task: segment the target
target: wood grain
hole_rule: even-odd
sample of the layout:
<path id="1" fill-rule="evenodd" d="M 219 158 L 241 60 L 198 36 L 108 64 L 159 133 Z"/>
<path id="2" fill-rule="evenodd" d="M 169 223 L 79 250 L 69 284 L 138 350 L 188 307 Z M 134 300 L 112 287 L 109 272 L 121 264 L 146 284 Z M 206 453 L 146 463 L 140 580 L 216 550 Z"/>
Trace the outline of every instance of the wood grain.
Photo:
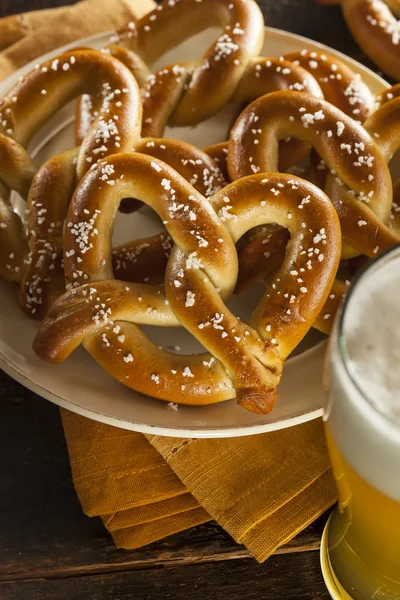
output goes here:
<path id="1" fill-rule="evenodd" d="M 83 600 L 102 600 L 159 599 L 178 600 L 187 599 L 198 600 L 329 600 L 329 595 L 324 585 L 320 571 L 318 552 L 306 552 L 299 555 L 290 554 L 273 557 L 263 565 L 259 565 L 250 559 L 172 568 L 149 569 L 128 573 L 116 573 L 59 579 L 4 583 L 0 583 L 0 598 L 10 600 L 45 600 L 64 599 Z"/>
<path id="2" fill-rule="evenodd" d="M 117 550 L 99 519 L 91 519 L 83 515 L 73 488 L 65 443 L 57 407 L 31 393 L 0 371 L 0 447 L 2 487 L 3 492 L 0 496 L 0 581 L 18 579 L 68 577 L 76 575 L 148 568 L 163 565 L 183 565 L 199 562 L 226 561 L 249 556 L 244 548 L 236 544 L 227 533 L 215 524 L 208 524 L 176 535 L 138 550 L 129 552 Z M 326 517 L 322 517 L 288 545 L 280 549 L 281 553 L 318 549 L 320 536 Z"/>

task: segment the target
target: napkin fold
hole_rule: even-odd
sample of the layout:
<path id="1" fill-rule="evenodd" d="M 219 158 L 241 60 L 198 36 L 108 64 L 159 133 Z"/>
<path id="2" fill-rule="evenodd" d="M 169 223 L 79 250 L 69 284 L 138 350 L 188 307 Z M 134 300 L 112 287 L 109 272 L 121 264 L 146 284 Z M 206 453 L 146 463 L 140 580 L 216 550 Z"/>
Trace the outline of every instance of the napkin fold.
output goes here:
<path id="1" fill-rule="evenodd" d="M 214 518 L 236 541 L 244 544 L 257 560 L 263 561 L 278 547 L 292 538 L 336 501 L 336 493 L 320 420 L 262 435 L 238 438 L 205 440 L 169 438 L 143 435 L 99 423 L 61 409 L 62 419 L 70 457 L 74 484 L 84 512 L 90 516 L 100 516 L 119 548 L 133 549 Z M 150 0 L 83 0 L 72 6 L 28 13 L 0 20 L 0 78 L 7 76 L 17 68 L 44 53 L 85 36 L 118 27 L 152 9 L 155 4 Z"/>
<path id="2" fill-rule="evenodd" d="M 71 463 L 74 484 L 84 512 L 90 516 L 101 516 L 118 547 L 133 549 L 185 529 L 215 519 L 238 543 L 242 543 L 261 563 L 280 546 L 291 539 L 335 502 L 336 493 L 326 449 L 322 424 L 320 419 L 282 430 L 261 435 L 226 439 L 184 439 L 145 435 L 120 429 L 90 420 L 62 409 L 62 417 Z"/>

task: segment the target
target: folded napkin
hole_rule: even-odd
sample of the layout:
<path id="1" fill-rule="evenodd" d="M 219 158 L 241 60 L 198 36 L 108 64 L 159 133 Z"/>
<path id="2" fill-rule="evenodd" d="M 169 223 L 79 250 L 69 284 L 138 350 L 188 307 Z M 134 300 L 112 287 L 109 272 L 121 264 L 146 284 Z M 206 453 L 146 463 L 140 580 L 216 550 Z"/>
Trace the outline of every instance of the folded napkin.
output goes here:
<path id="1" fill-rule="evenodd" d="M 278 547 L 293 537 L 335 502 L 336 494 L 325 444 L 321 419 L 291 428 L 261 435 L 238 438 L 205 440 L 171 438 L 144 435 L 108 426 L 62 410 L 62 418 L 70 456 L 74 484 L 85 513 L 91 516 L 100 516 L 111 533 L 117 546 L 132 549 L 214 518 L 237 541 L 244 544 L 259 561 L 263 561 Z"/>
<path id="2" fill-rule="evenodd" d="M 146 436 L 105 425 L 63 410 L 62 418 L 71 461 L 73 480 L 84 511 L 88 516 L 100 516 L 118 547 L 132 549 L 185 529 L 214 519 L 237 541 L 243 543 L 259 561 L 263 561 L 278 547 L 288 541 L 336 501 L 336 494 L 325 444 L 321 420 L 316 420 L 296 427 L 262 435 L 230 439 L 198 440 Z M 41 54 L 83 36 L 118 27 L 128 20 L 143 14 L 155 5 L 149 0 L 83 0 L 74 6 L 25 14 L 0 20 L 0 78 Z"/>

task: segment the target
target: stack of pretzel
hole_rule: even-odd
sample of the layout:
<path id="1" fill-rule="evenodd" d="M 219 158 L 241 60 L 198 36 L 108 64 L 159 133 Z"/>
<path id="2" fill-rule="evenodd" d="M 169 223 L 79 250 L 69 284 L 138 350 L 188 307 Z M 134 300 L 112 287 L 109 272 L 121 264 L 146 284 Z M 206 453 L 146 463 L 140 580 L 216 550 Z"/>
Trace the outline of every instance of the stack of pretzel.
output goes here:
<path id="1" fill-rule="evenodd" d="M 400 194 L 400 186 L 393 186 L 387 164 L 400 143 L 400 85 L 374 99 L 361 78 L 333 57 L 304 51 L 277 58 L 259 57 L 265 34 L 262 16 L 254 0 L 165 0 L 153 12 L 120 31 L 103 51 L 79 48 L 40 65 L 21 79 L 0 102 L 0 276 L 19 287 L 20 306 L 30 317 L 44 319 L 33 343 L 37 356 L 51 363 L 61 362 L 81 344 L 108 373 L 132 389 L 169 402 L 198 405 L 215 403 L 235 397 L 240 405 L 253 412 L 266 413 L 272 409 L 285 360 L 314 325 L 328 334 L 346 283 L 337 278 L 338 269 L 359 256 L 373 258 L 400 240 L 399 206 L 393 199 Z M 30 140 L 47 120 L 73 98 L 78 98 L 75 130 L 77 146 L 37 167 L 27 151 Z M 225 141 L 201 150 L 187 143 L 163 138 L 166 125 L 198 126 L 231 102 L 242 108 Z M 119 208 L 129 213 L 145 203 L 157 212 L 166 230 L 159 234 L 112 248 L 113 221 Z M 198 62 L 174 64 L 151 74 L 150 67 L 165 51 L 212 24 L 224 30 Z M 187 356 L 166 351 L 147 339 L 139 325 L 184 327 L 206 348 L 206 353 Z M 235 317 L 225 305 L 231 295 L 264 280 L 267 289 L 248 325 Z M 14 212 L 10 202 L 11 189 L 26 198 L 26 223 Z M 303 158 L 309 161 L 307 169 L 297 165 Z"/>

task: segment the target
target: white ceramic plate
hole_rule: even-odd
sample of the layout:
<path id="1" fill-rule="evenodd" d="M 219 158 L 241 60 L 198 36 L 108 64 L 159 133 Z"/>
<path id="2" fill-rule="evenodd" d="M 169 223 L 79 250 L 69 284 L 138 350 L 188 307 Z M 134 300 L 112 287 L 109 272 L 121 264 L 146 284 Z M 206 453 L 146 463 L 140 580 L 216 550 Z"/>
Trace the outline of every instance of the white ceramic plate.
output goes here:
<path id="1" fill-rule="evenodd" d="M 140 432 L 182 437 L 224 437 L 250 435 L 292 426 L 318 417 L 322 414 L 323 395 L 322 372 L 325 345 L 314 331 L 310 333 L 298 355 L 290 358 L 285 366 L 276 406 L 270 415 L 255 415 L 237 406 L 234 400 L 207 407 L 180 407 L 178 412 L 167 410 L 165 403 L 131 391 L 112 379 L 81 347 L 61 365 L 49 365 L 37 359 L 31 347 L 38 325 L 23 314 L 19 308 L 15 287 L 0 281 L 0 304 L 2 309 L 0 323 L 0 365 L 7 373 L 27 387 L 50 401 L 90 418 L 116 426 Z M 263 56 L 275 56 L 302 49 L 319 50 L 336 55 L 360 74 L 375 94 L 389 85 L 368 69 L 339 53 L 305 38 L 278 30 L 267 28 Z M 30 149 L 39 164 L 48 158 L 73 146 L 72 128 L 73 106 L 67 106 L 47 124 L 33 141 Z M 225 139 L 231 111 L 226 110 L 196 128 L 166 130 L 166 136 L 186 140 L 200 147 Z M 145 208 L 131 216 L 119 215 L 114 230 L 115 242 L 119 243 L 156 232 L 160 227 L 153 213 Z M 196 36 L 164 56 L 159 66 L 199 57 L 202 51 L 216 36 L 216 32 L 211 30 Z M 200 350 L 200 345 L 182 329 L 146 328 L 151 337 L 164 346 L 180 346 L 182 353 L 192 353 Z M 244 319 L 260 296 L 260 289 L 233 299 L 229 307 Z M 107 44 L 109 35 L 101 35 L 82 40 L 40 58 L 39 63 L 77 45 L 99 48 Z M 0 98 L 21 75 L 32 68 L 32 64 L 22 69 L 0 84 Z M 14 198 L 17 207 L 20 199 Z"/>

